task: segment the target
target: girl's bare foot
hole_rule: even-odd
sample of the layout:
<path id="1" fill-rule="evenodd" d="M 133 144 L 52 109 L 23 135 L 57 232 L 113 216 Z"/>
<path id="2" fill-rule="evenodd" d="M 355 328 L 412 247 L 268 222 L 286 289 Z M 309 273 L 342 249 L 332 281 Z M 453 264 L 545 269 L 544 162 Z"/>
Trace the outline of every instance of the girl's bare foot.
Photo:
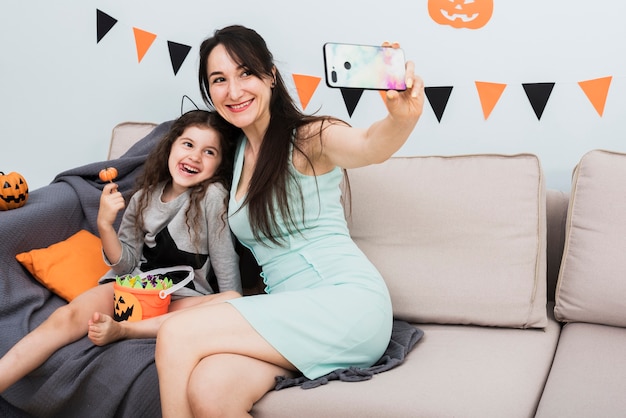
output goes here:
<path id="1" fill-rule="evenodd" d="M 117 322 L 110 316 L 99 312 L 95 312 L 89 321 L 88 326 L 88 337 L 95 345 L 102 346 L 125 338 L 123 325 L 121 323 Z"/>

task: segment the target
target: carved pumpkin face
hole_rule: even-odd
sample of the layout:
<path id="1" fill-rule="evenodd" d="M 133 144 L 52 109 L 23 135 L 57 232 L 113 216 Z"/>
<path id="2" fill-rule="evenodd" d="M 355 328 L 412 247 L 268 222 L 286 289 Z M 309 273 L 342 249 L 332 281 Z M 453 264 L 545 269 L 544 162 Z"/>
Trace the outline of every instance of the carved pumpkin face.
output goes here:
<path id="1" fill-rule="evenodd" d="M 27 183 L 23 176 L 15 172 L 12 172 L 6 175 L 2 172 L 0 172 L 0 210 L 7 210 L 17 208 L 23 206 L 27 201 L 29 192 Z"/>
<path id="2" fill-rule="evenodd" d="M 134 294 L 116 288 L 114 294 L 114 319 L 117 321 L 140 321 L 143 317 L 142 306 L 140 302 Z"/>
<path id="3" fill-rule="evenodd" d="M 133 288 L 122 286 L 114 282 L 114 309 L 113 316 L 116 321 L 138 321 L 161 315 L 167 312 L 171 299 L 171 294 L 163 295 L 159 295 L 164 291 L 156 289 L 145 289 Z"/>
<path id="4" fill-rule="evenodd" d="M 428 0 L 428 9 L 430 17 L 437 23 L 443 25 L 448 25 L 457 28 L 478 29 L 484 26 L 490 19 L 493 13 L 493 0 Z"/>

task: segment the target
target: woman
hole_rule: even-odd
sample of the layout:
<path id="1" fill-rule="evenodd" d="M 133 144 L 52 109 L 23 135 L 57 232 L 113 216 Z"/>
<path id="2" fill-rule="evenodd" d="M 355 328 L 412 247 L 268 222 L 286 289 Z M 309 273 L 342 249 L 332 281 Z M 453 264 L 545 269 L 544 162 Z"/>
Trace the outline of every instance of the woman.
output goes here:
<path id="1" fill-rule="evenodd" d="M 261 266 L 267 294 L 233 299 L 223 303 L 193 307 L 167 319 L 158 332 L 156 358 L 164 417 L 217 416 L 248 416 L 253 404 L 274 386 L 275 376 L 300 372 L 313 379 L 341 367 L 369 367 L 378 360 L 388 345 L 392 326 L 392 313 L 389 295 L 382 277 L 350 238 L 342 208 L 340 186 L 345 169 L 383 162 L 396 152 L 407 139 L 421 115 L 424 99 L 422 80 L 415 76 L 412 62 L 406 65 L 406 92 L 387 92 L 388 116 L 365 129 L 353 128 L 335 118 L 306 116 L 299 111 L 289 94 L 264 40 L 253 30 L 240 26 L 231 26 L 217 31 L 201 44 L 199 78 L 203 97 L 224 119 L 242 130 L 243 136 L 237 151 L 229 205 L 229 220 L 231 228 L 240 241 L 250 248 Z"/>

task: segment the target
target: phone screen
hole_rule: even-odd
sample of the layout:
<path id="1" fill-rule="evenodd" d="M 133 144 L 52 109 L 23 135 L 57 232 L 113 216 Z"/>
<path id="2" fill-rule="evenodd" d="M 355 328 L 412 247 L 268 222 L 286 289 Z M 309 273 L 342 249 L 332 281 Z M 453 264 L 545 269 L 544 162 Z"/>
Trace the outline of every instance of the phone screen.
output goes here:
<path id="1" fill-rule="evenodd" d="M 403 50 L 399 48 L 338 43 L 325 43 L 323 49 L 324 53 L 325 73 L 327 85 L 334 88 L 354 88 L 378 90 L 405 90 L 405 59 Z"/>

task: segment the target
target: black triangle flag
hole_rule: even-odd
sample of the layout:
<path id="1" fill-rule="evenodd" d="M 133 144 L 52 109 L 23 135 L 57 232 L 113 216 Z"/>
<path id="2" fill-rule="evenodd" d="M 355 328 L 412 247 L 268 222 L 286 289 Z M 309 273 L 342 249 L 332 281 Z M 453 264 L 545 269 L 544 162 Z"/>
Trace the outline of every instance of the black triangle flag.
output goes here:
<path id="1" fill-rule="evenodd" d="M 548 100 L 555 84 L 554 82 L 549 82 L 545 83 L 527 83 L 522 85 L 533 109 L 539 121 L 540 120 Z"/>
<path id="2" fill-rule="evenodd" d="M 425 87 L 425 94 L 428 99 L 431 106 L 437 118 L 438 122 L 440 122 L 450 97 L 453 86 L 443 86 L 439 87 Z"/>
<path id="3" fill-rule="evenodd" d="M 351 117 L 361 97 L 364 90 L 362 89 L 351 89 L 341 88 L 341 93 L 343 97 L 346 107 L 350 117 Z"/>
<path id="4" fill-rule="evenodd" d="M 168 41 L 168 46 L 170 57 L 171 62 L 174 73 L 176 75 L 191 49 L 191 46 L 186 45 L 170 41 Z"/>
<path id="5" fill-rule="evenodd" d="M 104 37 L 117 22 L 117 19 L 112 17 L 98 9 L 97 10 L 97 44 Z"/>

